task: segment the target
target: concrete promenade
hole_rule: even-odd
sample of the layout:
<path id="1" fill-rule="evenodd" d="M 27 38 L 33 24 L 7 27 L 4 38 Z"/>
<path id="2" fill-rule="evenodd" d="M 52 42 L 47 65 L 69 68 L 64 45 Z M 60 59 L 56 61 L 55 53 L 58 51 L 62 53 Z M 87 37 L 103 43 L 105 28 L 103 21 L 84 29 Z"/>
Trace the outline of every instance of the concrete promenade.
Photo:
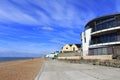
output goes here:
<path id="1" fill-rule="evenodd" d="M 88 64 L 78 64 L 70 63 L 62 62 L 54 60 L 48 60 L 50 61 L 45 61 L 45 63 L 39 75 L 38 74 L 38 78 L 35 79 L 38 80 L 120 80 L 120 68 L 105 67 L 103 66 L 96 66 Z"/>

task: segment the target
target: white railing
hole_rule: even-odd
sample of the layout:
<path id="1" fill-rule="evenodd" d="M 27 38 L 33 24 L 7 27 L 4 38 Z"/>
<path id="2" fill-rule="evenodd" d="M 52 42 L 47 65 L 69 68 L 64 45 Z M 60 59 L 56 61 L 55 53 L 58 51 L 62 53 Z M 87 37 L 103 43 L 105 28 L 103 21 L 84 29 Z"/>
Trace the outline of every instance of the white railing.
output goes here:
<path id="1" fill-rule="evenodd" d="M 93 48 L 103 46 L 111 45 L 116 44 L 120 44 L 120 41 L 115 41 L 117 42 L 111 42 L 103 43 L 91 45 L 90 44 L 89 48 Z"/>
<path id="2" fill-rule="evenodd" d="M 91 33 L 91 35 L 97 34 L 110 31 L 116 30 L 120 29 L 120 26 L 116 26 L 118 27 L 114 27 L 110 28 L 97 31 Z"/>

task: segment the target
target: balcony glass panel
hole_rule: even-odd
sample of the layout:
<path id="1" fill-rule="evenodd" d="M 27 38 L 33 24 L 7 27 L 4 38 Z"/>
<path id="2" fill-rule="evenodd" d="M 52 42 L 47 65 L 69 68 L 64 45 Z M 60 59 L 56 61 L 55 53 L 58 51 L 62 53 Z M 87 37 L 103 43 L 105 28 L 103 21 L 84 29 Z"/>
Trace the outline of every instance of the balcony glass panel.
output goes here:
<path id="1" fill-rule="evenodd" d="M 106 23 L 99 24 L 97 25 L 96 23 L 96 26 L 92 28 L 92 32 L 93 32 L 105 29 L 111 28 L 115 27 L 120 26 L 120 21 L 112 20 L 113 21 L 104 22 Z"/>
<path id="2" fill-rule="evenodd" d="M 91 45 L 96 44 L 104 43 L 111 42 L 120 41 L 120 35 L 117 33 L 109 33 L 111 34 L 102 35 L 95 37 L 96 36 L 92 37 L 90 45 L 91 43 Z"/>

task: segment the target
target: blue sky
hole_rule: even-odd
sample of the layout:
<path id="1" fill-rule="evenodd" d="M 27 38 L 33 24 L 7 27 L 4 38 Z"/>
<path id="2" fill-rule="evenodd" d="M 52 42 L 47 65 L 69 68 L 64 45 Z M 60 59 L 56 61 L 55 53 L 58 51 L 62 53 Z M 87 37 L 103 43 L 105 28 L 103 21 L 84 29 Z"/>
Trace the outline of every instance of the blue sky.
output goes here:
<path id="1" fill-rule="evenodd" d="M 80 39 L 80 35 L 83 30 L 84 30 L 84 26 L 88 21 L 92 19 L 100 16 L 114 13 L 118 13 L 120 10 L 120 0 L 0 0 L 0 52 L 12 52 L 10 51 L 19 52 L 39 54 L 46 54 L 53 51 L 58 50 L 60 50 L 63 45 L 67 43 L 81 43 Z"/>

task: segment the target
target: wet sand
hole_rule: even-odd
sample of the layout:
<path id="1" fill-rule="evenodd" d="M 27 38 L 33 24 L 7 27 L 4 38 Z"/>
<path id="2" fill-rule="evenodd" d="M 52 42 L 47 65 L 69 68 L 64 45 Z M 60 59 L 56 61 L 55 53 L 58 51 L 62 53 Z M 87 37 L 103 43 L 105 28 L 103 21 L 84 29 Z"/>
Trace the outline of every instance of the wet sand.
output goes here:
<path id="1" fill-rule="evenodd" d="M 12 61 L 4 62 L 0 62 L 0 80 L 34 80 L 37 75 L 39 72 L 44 61 L 44 59 L 43 58 L 39 58 L 37 59 L 32 59 L 26 60 Z"/>

